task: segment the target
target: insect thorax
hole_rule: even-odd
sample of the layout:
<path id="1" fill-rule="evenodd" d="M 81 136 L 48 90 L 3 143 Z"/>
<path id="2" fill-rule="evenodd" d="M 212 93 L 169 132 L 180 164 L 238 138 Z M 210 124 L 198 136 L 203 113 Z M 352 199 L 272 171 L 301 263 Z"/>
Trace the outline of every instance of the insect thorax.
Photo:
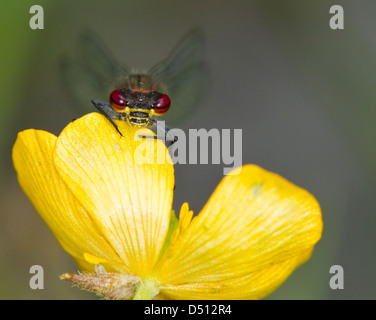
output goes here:
<path id="1" fill-rule="evenodd" d="M 151 77 L 145 74 L 130 74 L 124 85 L 128 88 L 132 90 L 148 91 L 152 91 L 156 90 L 156 88 L 153 84 Z"/>

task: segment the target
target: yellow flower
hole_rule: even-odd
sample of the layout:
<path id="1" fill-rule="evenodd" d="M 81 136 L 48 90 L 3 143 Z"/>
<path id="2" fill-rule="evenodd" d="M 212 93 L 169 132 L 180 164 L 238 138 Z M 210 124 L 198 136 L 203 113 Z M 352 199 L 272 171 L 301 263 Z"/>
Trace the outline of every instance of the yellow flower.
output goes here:
<path id="1" fill-rule="evenodd" d="M 78 274 L 65 274 L 60 277 L 109 298 L 118 299 L 257 299 L 265 297 L 279 286 L 295 268 L 307 260 L 322 232 L 322 219 L 319 205 L 312 195 L 281 177 L 254 165 L 245 165 L 223 179 L 201 212 L 195 218 L 185 202 L 181 208 L 179 222 L 175 217 L 172 207 L 174 180 L 173 165 L 169 162 L 139 161 L 150 146 L 153 159 L 159 158 L 161 149 L 164 157 L 167 150 L 161 141 L 152 139 L 135 139 L 137 129 L 122 121 L 117 121 L 122 137 L 102 115 L 92 113 L 70 123 L 58 137 L 44 131 L 31 129 L 20 132 L 13 149 L 13 160 L 20 185 L 62 246 L 76 261 L 82 272 Z M 147 136 L 152 134 L 150 130 L 144 129 Z"/>

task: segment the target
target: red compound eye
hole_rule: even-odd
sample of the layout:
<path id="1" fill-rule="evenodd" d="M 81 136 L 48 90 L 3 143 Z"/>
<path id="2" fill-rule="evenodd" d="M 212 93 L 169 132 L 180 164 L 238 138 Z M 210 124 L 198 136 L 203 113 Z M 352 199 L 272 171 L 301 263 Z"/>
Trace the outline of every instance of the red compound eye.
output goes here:
<path id="1" fill-rule="evenodd" d="M 157 115 L 162 115 L 166 113 L 169 109 L 170 107 L 171 101 L 168 95 L 164 94 L 162 94 L 162 95 L 157 101 L 154 106 L 154 113 Z"/>
<path id="2" fill-rule="evenodd" d="M 118 90 L 114 90 L 110 95 L 110 102 L 111 106 L 115 111 L 120 110 L 124 110 L 126 106 L 126 101 L 124 97 L 120 91 Z"/>

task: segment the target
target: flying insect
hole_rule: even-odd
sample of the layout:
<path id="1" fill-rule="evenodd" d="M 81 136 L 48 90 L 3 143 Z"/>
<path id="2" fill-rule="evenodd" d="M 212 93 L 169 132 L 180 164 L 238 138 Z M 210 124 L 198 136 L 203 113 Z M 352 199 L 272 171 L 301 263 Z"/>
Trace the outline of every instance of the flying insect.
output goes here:
<path id="1" fill-rule="evenodd" d="M 170 125 L 185 119 L 199 103 L 203 96 L 208 80 L 208 67 L 203 58 L 204 46 L 204 37 L 200 29 L 194 29 L 181 40 L 166 59 L 160 62 L 146 72 L 138 72 L 117 61 L 112 54 L 95 34 L 91 32 L 87 32 L 81 35 L 78 46 L 78 52 L 76 57 L 65 58 L 61 69 L 65 83 L 76 102 L 82 106 L 86 106 L 90 100 L 99 112 L 105 115 L 117 131 L 121 134 L 113 120 L 126 120 L 130 125 L 140 127 L 147 127 L 156 132 L 158 125 L 157 119 L 161 119 Z"/>

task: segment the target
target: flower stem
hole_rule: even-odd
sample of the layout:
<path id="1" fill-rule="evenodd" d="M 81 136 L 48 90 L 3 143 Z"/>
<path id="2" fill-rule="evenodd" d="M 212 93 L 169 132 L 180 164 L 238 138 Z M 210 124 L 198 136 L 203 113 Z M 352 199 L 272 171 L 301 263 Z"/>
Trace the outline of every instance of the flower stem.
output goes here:
<path id="1" fill-rule="evenodd" d="M 137 288 L 135 294 L 133 298 L 135 300 L 152 300 L 159 292 L 159 282 L 154 279 L 147 278 L 142 280 L 142 281 L 138 283 Z"/>

